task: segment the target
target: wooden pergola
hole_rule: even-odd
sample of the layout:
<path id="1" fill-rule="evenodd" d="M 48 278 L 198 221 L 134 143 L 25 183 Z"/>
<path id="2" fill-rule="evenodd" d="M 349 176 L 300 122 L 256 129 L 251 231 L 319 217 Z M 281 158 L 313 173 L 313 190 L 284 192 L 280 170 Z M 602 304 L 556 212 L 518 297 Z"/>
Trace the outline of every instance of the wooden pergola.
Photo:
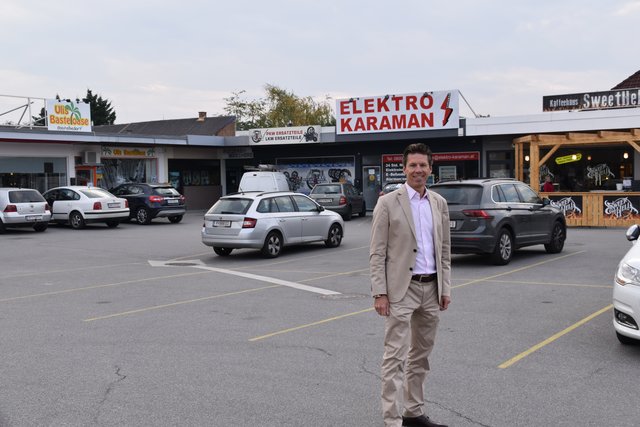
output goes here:
<path id="1" fill-rule="evenodd" d="M 538 184 L 540 181 L 539 168 L 547 162 L 559 148 L 570 148 L 590 146 L 598 146 L 603 147 L 615 144 L 626 143 L 636 151 L 640 153 L 640 129 L 631 129 L 627 131 L 602 131 L 586 133 L 569 132 L 562 134 L 533 134 L 513 139 L 515 150 L 515 174 L 517 179 L 524 181 L 524 155 L 526 146 L 529 145 L 529 155 L 530 187 L 537 192 L 541 191 Z M 551 149 L 540 159 L 540 149 Z"/>

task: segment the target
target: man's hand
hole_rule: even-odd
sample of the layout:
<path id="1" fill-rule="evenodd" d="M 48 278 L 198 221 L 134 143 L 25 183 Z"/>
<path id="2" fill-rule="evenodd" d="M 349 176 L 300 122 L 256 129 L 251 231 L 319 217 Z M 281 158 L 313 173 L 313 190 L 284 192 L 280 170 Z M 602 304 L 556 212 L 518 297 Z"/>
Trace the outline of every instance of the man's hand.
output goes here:
<path id="1" fill-rule="evenodd" d="M 441 298 L 440 307 L 440 311 L 448 310 L 447 309 L 451 301 L 451 298 L 448 296 L 442 296 Z"/>
<path id="2" fill-rule="evenodd" d="M 379 297 L 374 300 L 374 307 L 377 313 L 382 316 L 389 316 L 390 314 L 390 304 L 387 296 L 385 295 L 384 295 Z"/>

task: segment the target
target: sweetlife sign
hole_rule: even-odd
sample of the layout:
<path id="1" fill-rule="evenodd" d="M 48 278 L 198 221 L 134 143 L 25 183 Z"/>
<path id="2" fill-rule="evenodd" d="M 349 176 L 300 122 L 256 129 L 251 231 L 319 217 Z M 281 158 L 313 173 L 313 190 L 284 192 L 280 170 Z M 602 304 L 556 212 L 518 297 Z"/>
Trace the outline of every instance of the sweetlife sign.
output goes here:
<path id="1" fill-rule="evenodd" d="M 399 132 L 423 130 L 450 129 L 457 129 L 459 124 L 458 90 L 447 91 L 429 92 L 395 95 L 389 95 L 343 99 L 336 100 L 336 133 L 340 135 L 388 132 Z"/>
<path id="2" fill-rule="evenodd" d="M 546 96 L 543 97 L 543 111 L 578 110 L 592 110 L 621 108 L 636 107 L 640 106 L 640 88 L 625 89 L 606 91 Z"/>
<path id="3" fill-rule="evenodd" d="M 53 100 L 46 100 L 47 124 L 48 130 L 53 131 L 91 132 L 91 127 L 90 104 L 82 102 L 75 103 L 70 101 L 58 100 Z"/>

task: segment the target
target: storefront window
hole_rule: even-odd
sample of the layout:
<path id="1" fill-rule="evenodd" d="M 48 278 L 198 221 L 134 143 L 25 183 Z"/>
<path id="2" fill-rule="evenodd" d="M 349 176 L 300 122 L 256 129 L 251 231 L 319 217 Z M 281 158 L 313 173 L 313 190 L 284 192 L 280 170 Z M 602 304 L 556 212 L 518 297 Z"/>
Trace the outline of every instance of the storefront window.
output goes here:
<path id="1" fill-rule="evenodd" d="M 67 171 L 66 158 L 47 158 L 40 157 L 36 158 L 22 157 L 2 157 L 0 160 L 0 187 L 19 187 L 36 189 L 42 193 L 51 188 L 62 186 L 67 184 Z"/>
<path id="2" fill-rule="evenodd" d="M 577 192 L 599 190 L 616 190 L 623 182 L 624 178 L 633 179 L 633 150 L 627 146 L 621 145 L 616 147 L 606 148 L 572 149 L 558 149 L 545 164 L 540 167 L 540 182 L 544 182 L 545 176 L 550 176 L 553 183 L 562 191 Z M 541 158 L 547 154 L 548 149 L 540 153 Z"/>
<path id="3" fill-rule="evenodd" d="M 147 183 L 152 183 L 157 182 L 157 163 L 156 159 L 106 159 L 103 157 L 102 177 L 97 184 L 101 187 L 109 189 L 126 182 Z"/>
<path id="4" fill-rule="evenodd" d="M 487 172 L 489 177 L 496 178 L 508 178 L 514 176 L 514 172 L 513 151 L 489 151 L 487 154 Z"/>

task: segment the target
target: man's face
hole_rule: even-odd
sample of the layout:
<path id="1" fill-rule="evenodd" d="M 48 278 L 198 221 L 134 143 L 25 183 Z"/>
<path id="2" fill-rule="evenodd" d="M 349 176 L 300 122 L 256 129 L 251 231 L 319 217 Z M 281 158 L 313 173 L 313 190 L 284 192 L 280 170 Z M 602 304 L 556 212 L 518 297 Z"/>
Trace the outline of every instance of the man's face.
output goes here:
<path id="1" fill-rule="evenodd" d="M 426 185 L 427 179 L 431 173 L 431 167 L 429 163 L 427 154 L 413 153 L 407 156 L 406 166 L 403 167 L 403 171 L 406 176 L 408 185 L 415 190 L 421 192 Z"/>

